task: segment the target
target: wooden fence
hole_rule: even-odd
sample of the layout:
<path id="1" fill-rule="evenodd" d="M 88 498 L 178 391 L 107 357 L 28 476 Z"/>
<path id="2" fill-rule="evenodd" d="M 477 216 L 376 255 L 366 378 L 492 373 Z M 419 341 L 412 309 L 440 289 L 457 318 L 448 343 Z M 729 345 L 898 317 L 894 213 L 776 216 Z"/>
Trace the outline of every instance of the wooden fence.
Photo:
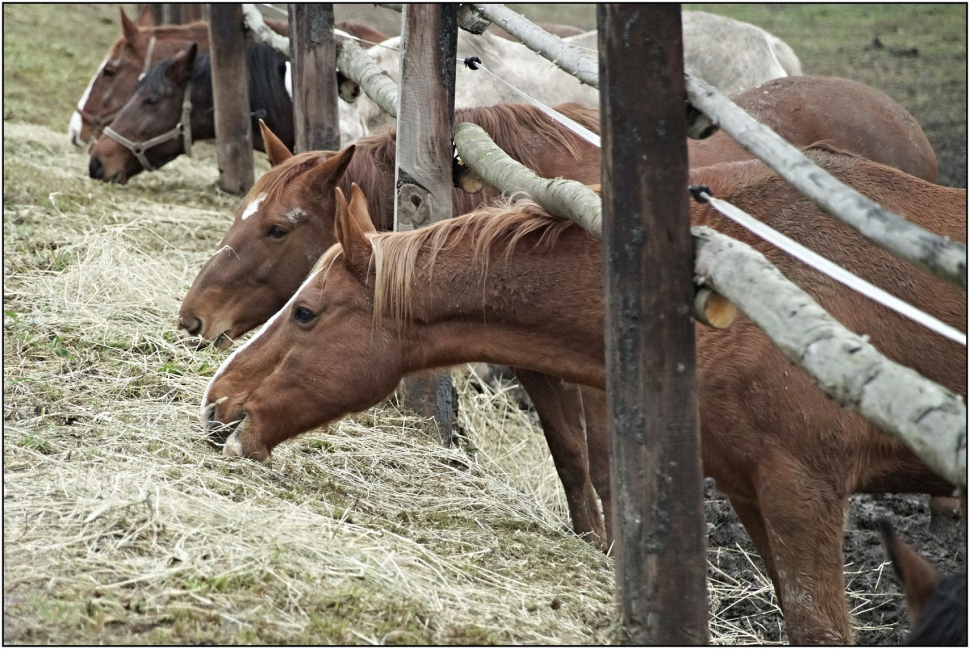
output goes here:
<path id="1" fill-rule="evenodd" d="M 699 445 L 691 446 L 677 475 L 654 474 L 679 481 L 677 490 L 650 481 L 642 467 L 661 466 L 672 449 L 663 441 L 666 430 L 683 431 L 677 442 L 697 439 L 693 329 L 685 313 L 705 320 L 704 300 L 725 297 L 772 337 L 790 360 L 802 367 L 824 392 L 911 446 L 930 466 L 953 483 L 966 487 L 966 407 L 960 397 L 880 355 L 867 341 L 844 328 L 751 248 L 707 228 L 688 228 L 684 134 L 712 130 L 686 124 L 684 103 L 636 100 L 652 83 L 665 88 L 683 84 L 693 114 L 720 127 L 829 212 L 891 252 L 966 288 L 966 246 L 920 229 L 841 184 L 709 86 L 683 71 L 678 6 L 599 5 L 600 60 L 544 31 L 502 5 L 466 5 L 433 32 L 440 35 L 433 49 L 440 55 L 452 39 L 453 23 L 479 34 L 490 20 L 588 85 L 599 87 L 599 77 L 607 79 L 615 97 L 601 95 L 604 153 L 603 203 L 586 187 L 570 181 L 542 179 L 509 158 L 474 124 L 456 124 L 452 136 L 461 160 L 488 183 L 505 192 L 524 190 L 552 213 L 572 219 L 604 241 L 608 277 L 624 276 L 628 281 L 607 284 L 607 342 L 617 520 L 618 583 L 628 641 L 640 643 L 704 642 L 707 638 Z M 398 118 L 399 129 L 412 119 L 398 96 L 406 96 L 358 45 L 346 40 L 336 43 L 336 67 L 359 85 L 382 109 Z M 658 554 L 655 514 L 673 506 L 696 514 L 671 536 L 684 552 L 680 556 Z M 663 120 L 676 127 L 664 142 L 611 137 L 630 118 L 629 106 L 637 106 L 637 119 Z M 668 293 L 673 315 L 647 327 L 639 316 L 648 289 Z M 610 162 L 614 157 L 637 160 L 660 147 L 673 147 L 660 170 L 650 163 L 626 171 Z M 856 391 L 845 389 L 858 380 L 860 363 L 881 368 L 879 389 Z M 647 392 L 643 380 L 648 374 L 661 384 L 677 385 L 687 396 L 668 407 L 669 397 Z M 669 249 L 648 249 L 643 232 L 655 227 L 678 233 Z M 807 329 L 826 327 L 833 336 L 807 353 Z M 446 93 L 455 73 L 440 65 L 428 75 Z M 677 363 L 658 363 L 659 355 L 650 349 L 659 344 L 679 354 Z M 707 286 L 699 300 L 688 290 L 696 274 Z M 257 38 L 263 29 L 247 7 L 246 24 Z M 413 28 L 402 37 L 403 57 L 416 42 Z M 404 23 L 423 10 L 421 5 L 406 5 Z M 635 78 L 624 70 L 630 59 L 639 61 Z M 650 99 L 684 95 L 659 91 L 648 94 Z M 799 303 L 797 323 L 783 316 Z M 622 214 L 639 214 L 647 221 L 623 220 Z M 280 49 L 286 39 L 264 35 Z M 398 149 L 398 174 L 401 181 L 402 151 Z M 702 603 L 700 614 L 687 600 Z M 383 5 L 401 12 L 402 5 Z M 416 80 L 402 76 L 408 86 Z"/>

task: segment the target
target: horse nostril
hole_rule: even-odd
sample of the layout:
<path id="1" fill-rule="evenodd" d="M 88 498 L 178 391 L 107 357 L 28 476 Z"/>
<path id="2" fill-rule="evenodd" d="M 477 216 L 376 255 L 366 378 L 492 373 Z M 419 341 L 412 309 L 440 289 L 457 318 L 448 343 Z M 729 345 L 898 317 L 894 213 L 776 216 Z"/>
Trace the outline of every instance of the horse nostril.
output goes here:
<path id="1" fill-rule="evenodd" d="M 199 318 L 192 316 L 185 317 L 180 315 L 179 322 L 179 326 L 187 331 L 191 336 L 198 336 L 203 328 L 203 322 Z"/>
<path id="2" fill-rule="evenodd" d="M 100 159 L 96 157 L 92 157 L 89 163 L 89 176 L 95 179 L 99 179 L 103 178 L 104 170 L 104 166 L 100 160 Z"/>

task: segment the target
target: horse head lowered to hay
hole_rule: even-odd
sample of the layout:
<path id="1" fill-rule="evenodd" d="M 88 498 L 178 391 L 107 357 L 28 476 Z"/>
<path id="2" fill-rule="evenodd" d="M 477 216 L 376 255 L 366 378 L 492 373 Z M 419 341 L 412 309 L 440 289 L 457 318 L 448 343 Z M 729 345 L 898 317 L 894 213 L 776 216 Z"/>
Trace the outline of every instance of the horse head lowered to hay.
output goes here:
<path id="1" fill-rule="evenodd" d="M 104 127 L 110 124 L 135 91 L 138 82 L 155 63 L 174 56 L 194 43 L 201 54 L 209 52 L 208 25 L 203 20 L 183 25 L 155 26 L 151 6 L 144 5 L 137 22 L 132 22 L 121 7 L 120 11 L 123 36 L 111 46 L 101 66 L 95 74 L 78 103 L 77 109 L 71 118 L 68 131 L 71 142 L 79 147 L 91 143 L 99 137 Z M 279 34 L 288 35 L 288 22 L 266 19 L 267 25 Z"/>
<path id="2" fill-rule="evenodd" d="M 906 644 L 938 646 L 944 645 L 967 646 L 968 639 L 967 592 L 967 573 L 942 575 L 935 567 L 899 538 L 888 519 L 880 519 L 878 523 L 883 539 L 883 543 L 897 576 L 902 582 L 906 597 L 908 614 L 913 625 L 906 639 Z"/>
<path id="3" fill-rule="evenodd" d="M 139 81 L 135 92 L 92 147 L 88 174 L 93 178 L 124 184 L 131 177 L 145 170 L 155 170 L 183 153 L 191 153 L 191 142 L 215 138 L 211 68 L 209 54 L 197 55 L 197 46 L 193 44 L 172 58 L 158 63 Z M 286 57 L 264 44 L 246 47 L 250 107 L 253 112 L 254 148 L 263 150 L 262 138 L 255 134 L 256 121 L 261 114 L 291 146 L 294 138 L 293 107 L 285 82 L 287 67 Z"/>
<path id="4" fill-rule="evenodd" d="M 348 202 L 337 194 L 336 246 L 327 251 L 303 285 L 265 327 L 219 366 L 202 399 L 205 429 L 227 437 L 223 453 L 264 459 L 278 443 L 385 398 L 406 373 L 477 360 L 528 368 L 600 389 L 604 387 L 602 247 L 591 235 L 525 201 L 510 207 L 493 207 L 409 233 L 377 233 L 368 217 L 364 195 L 357 189 Z M 772 580 L 792 643 L 851 642 L 852 632 L 844 594 L 842 527 L 848 496 L 856 492 L 916 492 L 947 495 L 953 486 L 931 472 L 908 447 L 831 401 L 756 327 L 742 316 L 726 331 L 696 327 L 703 467 L 730 500 L 753 541 Z M 966 294 L 890 255 L 827 215 L 759 162 L 745 161 L 692 170 L 690 179 L 860 276 L 954 326 L 966 324 Z M 966 350 L 838 284 L 761 241 L 704 205 L 691 205 L 693 225 L 709 225 L 756 248 L 849 329 L 866 332 L 883 354 L 960 394 L 966 394 Z M 923 227 L 956 240 L 966 239 L 966 191 L 940 187 L 868 160 L 822 146 L 806 150 L 808 157 L 845 183 Z"/>

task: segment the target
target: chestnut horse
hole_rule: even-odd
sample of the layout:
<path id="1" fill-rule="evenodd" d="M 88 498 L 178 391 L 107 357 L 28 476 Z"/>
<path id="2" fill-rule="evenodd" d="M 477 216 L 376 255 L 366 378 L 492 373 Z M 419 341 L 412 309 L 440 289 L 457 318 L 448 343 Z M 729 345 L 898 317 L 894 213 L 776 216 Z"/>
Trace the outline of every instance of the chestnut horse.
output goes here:
<path id="1" fill-rule="evenodd" d="M 424 369 L 478 361 L 525 367 L 602 390 L 605 383 L 602 247 L 591 235 L 525 201 L 511 207 L 489 208 L 409 233 L 376 233 L 362 193 L 356 188 L 349 205 L 337 194 L 336 246 L 328 250 L 294 296 L 260 331 L 219 366 L 201 401 L 206 429 L 228 435 L 223 453 L 265 459 L 279 442 L 384 400 L 404 375 Z M 852 632 L 844 596 L 842 527 L 849 494 L 908 491 L 947 496 L 954 487 L 930 471 L 908 447 L 827 398 L 800 369 L 793 367 L 766 335 L 742 316 L 726 331 L 696 326 L 702 445 L 705 472 L 730 499 L 771 576 L 792 643 L 851 642 Z M 966 293 L 897 259 L 827 215 L 759 162 L 745 161 L 692 170 L 690 183 L 709 185 L 714 193 L 860 276 L 954 326 L 965 327 Z M 691 205 L 692 224 L 711 226 L 754 247 L 849 329 L 866 332 L 882 354 L 965 396 L 967 350 L 854 293 L 758 239 L 704 205 Z M 939 187 L 880 164 L 823 146 L 808 148 L 807 156 L 846 184 L 930 231 L 966 241 L 966 191 Z"/>
<path id="2" fill-rule="evenodd" d="M 888 520 L 881 518 L 878 522 L 883 543 L 897 576 L 902 582 L 907 602 L 907 613 L 913 625 L 904 642 L 909 645 L 950 646 L 967 646 L 968 639 L 967 592 L 967 572 L 943 575 L 931 564 L 899 538 Z"/>
<path id="3" fill-rule="evenodd" d="M 264 128 L 270 161 L 275 166 L 260 178 L 238 208 L 236 217 L 214 256 L 203 267 L 183 301 L 179 319 L 180 328 L 226 347 L 236 338 L 264 322 L 284 304 L 306 276 L 317 257 L 334 243 L 332 187 L 338 185 L 348 194 L 351 181 L 360 184 L 371 201 L 371 212 L 380 231 L 393 228 L 394 135 L 371 136 L 360 141 L 351 161 L 330 152 L 304 153 L 295 157 Z M 843 147 L 935 182 L 936 160 L 928 141 L 913 118 L 884 94 L 857 82 L 827 77 L 794 77 L 734 96 L 737 103 L 795 145 L 808 145 L 823 137 Z M 585 441 L 601 439 L 592 428 L 606 428 L 605 394 L 584 388 L 581 398 L 567 386 L 547 377 L 520 372 L 518 376 L 535 404 L 565 490 L 576 532 L 604 529 L 608 544 L 612 520 L 608 452 L 590 453 L 587 464 Z M 456 120 L 477 122 L 513 157 L 547 177 L 563 176 L 589 183 L 599 180 L 599 151 L 529 106 L 456 109 Z M 708 139 L 688 142 L 692 166 L 750 158 L 749 154 L 722 132 Z M 574 105 L 559 109 L 592 130 L 598 131 L 597 112 Z M 589 503 L 590 481 L 602 502 L 604 520 L 589 527 L 576 522 L 597 507 Z M 466 212 L 484 200 L 456 190 L 453 194 L 455 214 Z M 870 133 L 870 123 L 881 127 Z M 586 432 L 579 423 L 585 418 Z"/>
<path id="4" fill-rule="evenodd" d="M 192 142 L 215 138 L 211 68 L 209 54 L 196 55 L 197 47 L 193 44 L 174 57 L 154 65 L 139 83 L 135 92 L 91 149 L 89 171 L 90 177 L 122 184 L 144 170 L 155 170 L 188 150 Z M 293 104 L 285 86 L 287 63 L 284 56 L 264 43 L 246 47 L 249 105 L 253 112 L 254 148 L 264 150 L 263 140 L 254 132 L 261 114 L 292 145 L 294 137 Z M 183 131 L 187 113 L 191 131 Z"/>
<path id="5" fill-rule="evenodd" d="M 155 63 L 170 58 L 195 43 L 200 53 L 209 52 L 208 25 L 203 21 L 180 25 L 155 26 L 152 8 L 145 4 L 136 24 L 129 19 L 121 7 L 120 11 L 123 36 L 112 45 L 100 67 L 86 88 L 69 123 L 68 133 L 72 143 L 80 147 L 96 140 L 105 126 L 109 125 L 134 92 L 138 81 Z M 267 25 L 279 34 L 288 35 L 288 22 L 266 19 Z"/>

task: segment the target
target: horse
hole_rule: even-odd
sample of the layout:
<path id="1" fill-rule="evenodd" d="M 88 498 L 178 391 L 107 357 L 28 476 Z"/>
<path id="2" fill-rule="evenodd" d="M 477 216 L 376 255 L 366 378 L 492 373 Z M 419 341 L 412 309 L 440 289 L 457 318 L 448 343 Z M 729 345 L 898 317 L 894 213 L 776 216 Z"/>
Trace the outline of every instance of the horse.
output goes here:
<path id="1" fill-rule="evenodd" d="M 899 538 L 888 520 L 881 518 L 878 522 L 884 546 L 897 576 L 902 582 L 912 627 L 904 642 L 909 645 L 939 646 L 943 645 L 966 646 L 968 641 L 967 592 L 967 572 L 943 575 L 930 563 Z"/>
<path id="2" fill-rule="evenodd" d="M 706 13 L 683 11 L 685 67 L 729 95 L 755 86 L 774 78 L 801 74 L 797 56 L 783 42 L 753 25 Z M 492 73 L 547 105 L 574 102 L 589 106 L 599 106 L 598 90 L 582 83 L 520 43 L 507 40 L 489 32 L 476 36 L 461 30 L 458 36 L 457 52 L 460 59 L 477 56 Z M 523 101 L 522 96 L 488 73 L 458 67 L 455 85 L 455 107 L 465 107 Z M 339 106 L 342 142 L 349 143 L 379 127 L 392 125 L 395 119 L 387 115 L 366 94 L 352 104 L 343 103 Z M 397 36 L 367 51 L 388 75 L 399 83 L 400 67 L 400 40 Z M 594 31 L 566 41 L 595 51 L 597 47 Z"/>
<path id="3" fill-rule="evenodd" d="M 211 69 L 209 54 L 197 55 L 197 46 L 193 44 L 174 57 L 154 65 L 139 83 L 135 92 L 91 149 L 89 171 L 90 177 L 122 184 L 144 170 L 155 170 L 182 154 L 190 152 L 191 142 L 215 138 Z M 293 105 L 285 86 L 287 63 L 285 57 L 264 43 L 246 47 L 250 107 L 253 112 L 254 148 L 264 151 L 264 145 L 257 132 L 259 115 L 263 115 L 292 147 L 294 139 Z"/>
<path id="4" fill-rule="evenodd" d="M 601 243 L 576 225 L 550 216 L 532 202 L 486 208 L 409 233 L 378 233 L 369 218 L 363 193 L 357 188 L 348 202 L 337 193 L 336 244 L 320 258 L 303 285 L 266 326 L 225 360 L 213 376 L 202 399 L 203 427 L 226 438 L 223 454 L 265 459 L 277 443 L 383 400 L 409 372 L 475 361 L 525 367 L 599 390 L 605 389 L 604 315 Z M 750 321 L 741 316 L 725 331 L 696 326 L 699 401 L 704 471 L 729 498 L 771 577 L 792 644 L 852 642 L 852 631 L 844 594 L 842 526 L 850 493 L 910 491 L 948 496 L 954 487 L 932 472 L 906 445 L 831 401 Z M 748 160 L 690 170 L 690 179 L 856 274 L 954 326 L 966 326 L 966 296 L 964 292 L 899 260 L 827 215 L 761 163 Z M 850 330 L 864 331 L 885 355 L 960 394 L 966 395 L 966 350 L 842 286 L 760 240 L 705 205 L 692 204 L 691 224 L 710 226 L 755 248 Z M 966 191 L 941 187 L 854 155 L 820 144 L 805 150 L 808 157 L 841 181 L 923 227 L 956 240 L 966 240 Z M 606 448 L 601 439 L 589 448 Z"/>
<path id="5" fill-rule="evenodd" d="M 294 292 L 319 256 L 333 243 L 333 186 L 341 185 L 349 192 L 352 179 L 373 190 L 375 211 L 382 229 L 393 228 L 393 192 L 396 137 L 393 132 L 368 136 L 341 153 L 309 152 L 295 156 L 265 125 L 260 124 L 272 168 L 258 179 L 247 198 L 239 205 L 233 226 L 220 244 L 219 250 L 205 265 L 183 301 L 179 316 L 180 328 L 227 348 L 235 338 L 266 321 Z M 595 545 L 606 550 L 608 539 L 589 473 L 585 437 L 574 414 L 583 407 L 576 386 L 564 386 L 560 380 L 521 370 L 517 376 L 533 400 L 563 486 L 574 530 Z M 548 177 L 566 176 L 585 182 L 597 182 L 600 174 L 596 148 L 557 124 L 535 107 L 524 105 L 500 105 L 456 110 L 456 118 L 479 124 L 516 159 Z M 498 195 L 489 187 L 481 194 L 471 195 L 456 189 L 453 193 L 453 214 L 465 213 L 486 198 Z M 597 111 L 576 105 L 558 107 L 568 116 L 590 128 L 598 128 Z"/>
<path id="6" fill-rule="evenodd" d="M 74 146 L 83 147 L 97 139 L 105 126 L 109 125 L 134 92 L 139 79 L 146 74 L 152 65 L 175 55 L 195 42 L 200 53 L 209 53 L 208 24 L 200 20 L 184 25 L 156 26 L 151 6 L 144 5 L 136 24 L 128 18 L 122 7 L 120 11 L 123 36 L 110 47 L 104 60 L 85 90 L 69 122 L 68 135 Z M 282 35 L 288 35 L 288 22 L 266 19 L 267 26 Z"/>
<path id="7" fill-rule="evenodd" d="M 212 258 L 206 262 L 183 301 L 179 315 L 179 328 L 227 348 L 234 339 L 263 323 L 286 302 L 310 270 L 315 259 L 333 243 L 334 208 L 328 187 L 337 184 L 349 194 L 351 181 L 361 185 L 371 201 L 372 213 L 380 231 L 393 228 L 394 133 L 361 139 L 351 162 L 332 162 L 338 155 L 327 152 L 305 153 L 295 157 L 265 128 L 263 133 L 272 166 L 237 207 L 236 218 Z M 935 181 L 936 163 L 932 148 L 914 120 L 886 96 L 862 84 L 826 77 L 795 77 L 787 84 L 764 91 L 756 89 L 735 96 L 733 100 L 794 144 L 807 145 L 820 136 L 875 159 L 898 164 L 911 173 Z M 589 503 L 587 483 L 591 482 L 602 503 L 603 523 L 592 526 L 604 530 L 607 546 L 611 538 L 612 503 L 607 450 L 581 452 L 584 441 L 601 439 L 592 428 L 605 430 L 606 396 L 599 391 L 582 389 L 579 397 L 572 388 L 547 378 L 519 372 L 519 377 L 534 403 L 566 490 L 571 512 L 595 511 Z M 456 119 L 477 122 L 510 154 L 545 177 L 563 176 L 591 184 L 599 179 L 599 151 L 529 105 L 456 110 Z M 705 140 L 688 142 L 691 166 L 751 158 L 749 154 L 722 133 Z M 598 132 L 597 111 L 574 105 L 559 109 L 588 128 Z M 454 215 L 468 211 L 496 193 L 490 189 L 476 199 L 456 190 L 453 194 Z M 517 113 L 529 115 L 535 126 L 525 130 L 515 127 Z M 884 127 L 867 135 L 867 117 Z M 281 217 L 298 209 L 302 217 L 295 223 Z M 836 120 L 851 109 L 861 117 L 845 121 Z M 580 153 L 564 156 L 557 140 Z M 524 145 L 543 150 L 529 159 Z M 829 111 L 813 109 L 805 101 L 831 107 Z M 804 125 L 790 116 L 803 114 L 809 121 Z M 893 137 L 906 143 L 901 152 Z M 483 117 L 494 112 L 491 123 Z M 498 128 L 502 121 L 509 130 Z"/>

